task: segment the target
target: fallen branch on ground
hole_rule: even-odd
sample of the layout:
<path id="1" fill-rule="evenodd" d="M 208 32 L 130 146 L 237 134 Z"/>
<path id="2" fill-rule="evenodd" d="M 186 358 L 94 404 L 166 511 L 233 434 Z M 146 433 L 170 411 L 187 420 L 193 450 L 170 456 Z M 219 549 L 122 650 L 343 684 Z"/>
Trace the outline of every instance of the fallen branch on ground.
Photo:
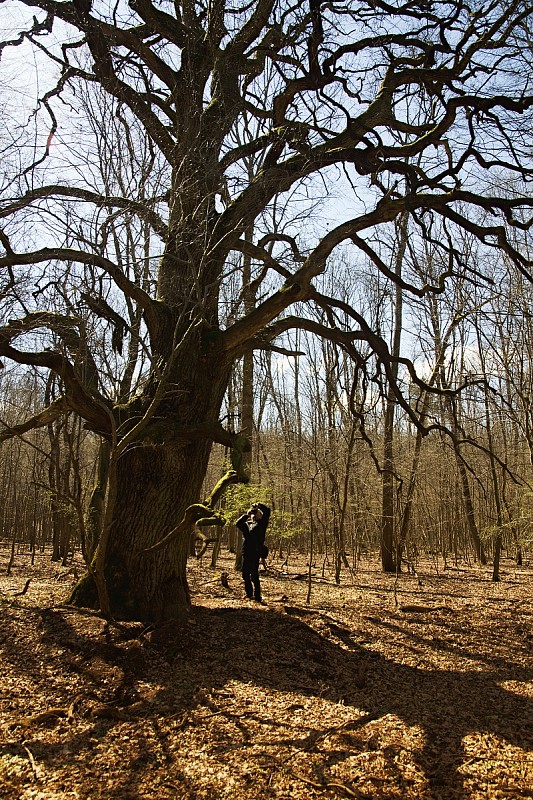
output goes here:
<path id="1" fill-rule="evenodd" d="M 19 597 L 25 595 L 28 590 L 29 587 L 31 582 L 31 578 L 29 578 L 26 582 L 24 588 L 19 592 L 14 593 L 13 597 Z"/>

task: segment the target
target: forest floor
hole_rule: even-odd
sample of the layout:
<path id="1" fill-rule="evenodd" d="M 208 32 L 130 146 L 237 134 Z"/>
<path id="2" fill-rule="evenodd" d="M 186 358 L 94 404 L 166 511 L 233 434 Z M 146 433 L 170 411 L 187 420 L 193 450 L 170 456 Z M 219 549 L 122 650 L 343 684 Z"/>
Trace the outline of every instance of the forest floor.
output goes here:
<path id="1" fill-rule="evenodd" d="M 92 612 L 82 612 L 63 604 L 76 570 L 51 564 L 48 554 L 38 556 L 33 567 L 27 554 L 17 554 L 11 576 L 6 576 L 7 551 L 0 551 L 0 690 L 0 798 L 27 800 L 90 799 L 283 800 L 330 797 L 382 800 L 506 799 L 533 798 L 533 569 L 503 562 L 502 581 L 493 584 L 489 568 L 456 567 L 437 573 L 429 563 L 418 566 L 418 575 L 383 576 L 375 559 L 362 562 L 354 574 L 344 573 L 340 586 L 317 568 L 308 605 L 305 561 L 273 562 L 263 580 L 265 606 L 244 600 L 241 581 L 225 555 L 214 572 L 206 560 L 190 562 L 189 575 L 193 605 L 185 620 L 151 632 L 138 623 L 107 623 Z M 230 589 L 221 584 L 222 571 L 227 570 Z"/>

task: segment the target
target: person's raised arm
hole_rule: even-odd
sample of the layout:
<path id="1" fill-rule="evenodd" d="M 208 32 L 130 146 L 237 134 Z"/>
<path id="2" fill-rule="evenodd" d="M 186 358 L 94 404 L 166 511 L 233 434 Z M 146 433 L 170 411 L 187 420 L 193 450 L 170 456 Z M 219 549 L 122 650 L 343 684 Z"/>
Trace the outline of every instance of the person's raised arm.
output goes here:
<path id="1" fill-rule="evenodd" d="M 248 517 L 247 518 L 247 514 L 243 514 L 242 516 L 238 518 L 235 524 L 238 529 L 244 534 L 248 533 L 248 527 L 246 522 Z"/>
<path id="2" fill-rule="evenodd" d="M 267 527 L 271 513 L 271 509 L 263 503 L 257 503 L 258 508 L 260 509 L 263 515 L 261 521 L 265 530 Z"/>

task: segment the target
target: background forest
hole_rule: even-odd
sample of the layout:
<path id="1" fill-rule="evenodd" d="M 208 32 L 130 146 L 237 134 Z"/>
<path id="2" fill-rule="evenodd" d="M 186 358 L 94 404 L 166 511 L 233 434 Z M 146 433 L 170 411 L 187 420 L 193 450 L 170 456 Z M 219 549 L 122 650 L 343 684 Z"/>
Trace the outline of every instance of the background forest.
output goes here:
<path id="1" fill-rule="evenodd" d="M 354 382 L 352 361 L 331 342 L 325 342 L 304 331 L 285 339 L 286 354 L 264 353 L 253 361 L 252 386 L 247 388 L 241 364 L 236 367 L 223 409 L 223 416 L 236 431 L 247 411 L 243 398 L 249 389 L 253 397 L 252 483 L 229 488 L 221 503 L 229 524 L 257 497 L 274 508 L 268 537 L 272 553 L 282 559 L 291 551 L 305 554 L 340 579 L 343 568 L 355 569 L 361 555 L 379 557 L 383 529 L 390 520 L 400 570 L 415 566 L 420 556 L 429 556 L 437 571 L 451 561 L 492 563 L 500 551 L 520 564 L 531 557 L 533 498 L 530 487 L 532 446 L 531 413 L 533 331 L 530 314 L 532 286 L 505 261 L 494 262 L 494 278 L 483 287 L 464 284 L 454 294 L 415 303 L 374 276 L 368 264 L 350 265 L 340 260 L 335 267 L 335 280 L 349 299 L 356 278 L 359 305 L 390 340 L 400 332 L 405 349 L 430 386 L 444 391 L 426 394 L 410 382 L 407 368 L 398 377 L 411 406 L 399 406 L 379 380 Z M 97 439 L 74 413 L 47 425 L 4 440 L 0 454 L 0 481 L 3 499 L 0 521 L 4 548 L 51 549 L 52 559 L 67 564 L 73 552 L 88 548 L 84 521 L 97 467 Z M 13 430 L 30 414 L 53 400 L 58 389 L 53 378 L 4 365 L 2 372 L 2 425 Z M 219 547 L 239 548 L 231 523 L 207 540 L 215 566 Z M 228 448 L 218 445 L 213 450 L 206 485 L 213 485 L 229 461 Z M 412 424 L 411 407 L 423 421 L 427 436 Z M 444 390 L 464 384 L 461 394 L 450 396 Z M 402 268 L 414 268 L 404 247 Z"/>
<path id="2" fill-rule="evenodd" d="M 240 554 L 231 522 L 257 496 L 274 508 L 269 535 L 273 555 L 297 551 L 333 570 L 336 581 L 366 553 L 376 554 L 388 574 L 414 567 L 420 554 L 429 555 L 437 570 L 451 558 L 491 565 L 497 582 L 501 552 L 520 562 L 532 549 L 532 432 L 531 127 L 532 123 L 530 10 L 525 3 L 398 2 L 308 3 L 262 0 L 240 7 L 223 2 L 103 3 L 5 0 L 0 7 L 3 21 L 1 101 L 8 123 L 2 132 L 0 335 L 0 483 L 3 499 L 0 536 L 14 556 L 17 546 L 52 549 L 52 558 L 64 562 L 80 548 L 90 573 L 72 600 L 147 622 L 173 618 L 188 605 L 187 556 L 212 547 L 214 564 L 221 544 Z"/>

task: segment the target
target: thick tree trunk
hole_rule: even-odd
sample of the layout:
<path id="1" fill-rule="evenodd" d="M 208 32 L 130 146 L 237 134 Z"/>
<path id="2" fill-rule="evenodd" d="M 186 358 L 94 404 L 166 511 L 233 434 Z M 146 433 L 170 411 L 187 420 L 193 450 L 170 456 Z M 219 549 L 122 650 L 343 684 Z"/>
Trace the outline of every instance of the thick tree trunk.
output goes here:
<path id="1" fill-rule="evenodd" d="M 159 622 L 176 618 L 187 608 L 190 599 L 186 576 L 186 567 L 190 536 L 188 531 L 163 548 L 152 553 L 145 553 L 145 549 L 159 542 L 181 521 L 185 508 L 199 499 L 210 447 L 206 442 L 187 447 L 169 446 L 145 446 L 133 447 L 119 461 L 117 498 L 106 561 L 106 580 L 112 614 L 121 618 L 140 619 L 146 622 Z M 84 579 L 75 590 L 72 598 L 75 603 L 93 605 L 97 602 L 95 587 L 91 580 Z"/>
<path id="2" fill-rule="evenodd" d="M 117 462 L 116 493 L 104 562 L 109 613 L 117 617 L 142 620 L 149 623 L 175 619 L 186 609 L 190 601 L 186 575 L 186 567 L 192 529 L 183 530 L 178 536 L 162 547 L 150 553 L 145 552 L 170 534 L 183 519 L 185 510 L 191 505 L 202 502 L 202 486 L 206 473 L 212 440 L 207 433 L 193 434 L 200 426 L 208 424 L 216 425 L 229 374 L 229 365 L 218 355 L 215 363 L 202 355 L 201 342 L 191 341 L 176 368 L 176 379 L 172 376 L 168 383 L 169 392 L 158 407 L 151 423 L 150 441 L 130 442 Z M 93 579 L 85 578 L 74 591 L 72 599 L 75 604 L 98 606 Z M 177 423 L 184 431 L 183 438 L 176 438 Z M 155 435 L 160 444 L 153 443 Z M 187 430 L 192 432 L 188 441 Z"/>
<path id="3" fill-rule="evenodd" d="M 118 497 L 107 562 L 109 591 L 112 608 L 121 610 L 125 615 L 140 618 L 146 621 L 160 621 L 178 616 L 189 603 L 189 594 L 186 577 L 186 564 L 189 551 L 190 531 L 161 550 L 148 554 L 141 551 L 159 541 L 181 521 L 186 507 L 199 500 L 209 454 L 210 446 L 204 443 L 184 448 L 170 447 L 147 447 L 132 450 L 125 458 L 119 473 Z"/>
<path id="4" fill-rule="evenodd" d="M 192 111 L 183 110 L 187 135 L 183 142 L 183 158 L 177 150 L 172 179 L 169 232 L 158 275 L 158 310 L 150 309 L 150 342 L 155 364 L 160 363 L 145 386 L 146 395 L 122 410 L 123 418 L 119 419 L 117 445 L 121 445 L 120 435 L 127 436 L 128 425 L 137 424 L 159 391 L 161 396 L 143 435 L 147 438 L 141 442 L 131 442 L 117 463 L 116 497 L 105 555 L 105 571 L 108 599 L 100 597 L 102 607 L 107 604 L 112 615 L 152 622 L 159 622 L 176 618 L 186 609 L 190 601 L 186 573 L 192 530 L 186 530 L 168 544 L 150 553 L 145 551 L 165 538 L 182 520 L 187 507 L 202 501 L 202 487 L 212 443 L 208 433 L 198 434 L 200 426 L 216 425 L 230 375 L 231 356 L 218 349 L 218 282 L 223 269 L 224 254 L 207 258 L 210 246 L 205 239 L 205 231 L 213 231 L 217 218 L 214 196 L 218 148 L 215 141 L 205 149 L 196 142 L 196 114 L 202 107 L 202 97 L 190 97 Z M 87 602 L 86 581 L 73 593 L 75 603 Z M 182 429 L 184 437 L 177 442 L 177 431 Z M 161 444 L 146 444 L 149 437 Z M 95 511 L 101 498 L 95 497 Z"/>

